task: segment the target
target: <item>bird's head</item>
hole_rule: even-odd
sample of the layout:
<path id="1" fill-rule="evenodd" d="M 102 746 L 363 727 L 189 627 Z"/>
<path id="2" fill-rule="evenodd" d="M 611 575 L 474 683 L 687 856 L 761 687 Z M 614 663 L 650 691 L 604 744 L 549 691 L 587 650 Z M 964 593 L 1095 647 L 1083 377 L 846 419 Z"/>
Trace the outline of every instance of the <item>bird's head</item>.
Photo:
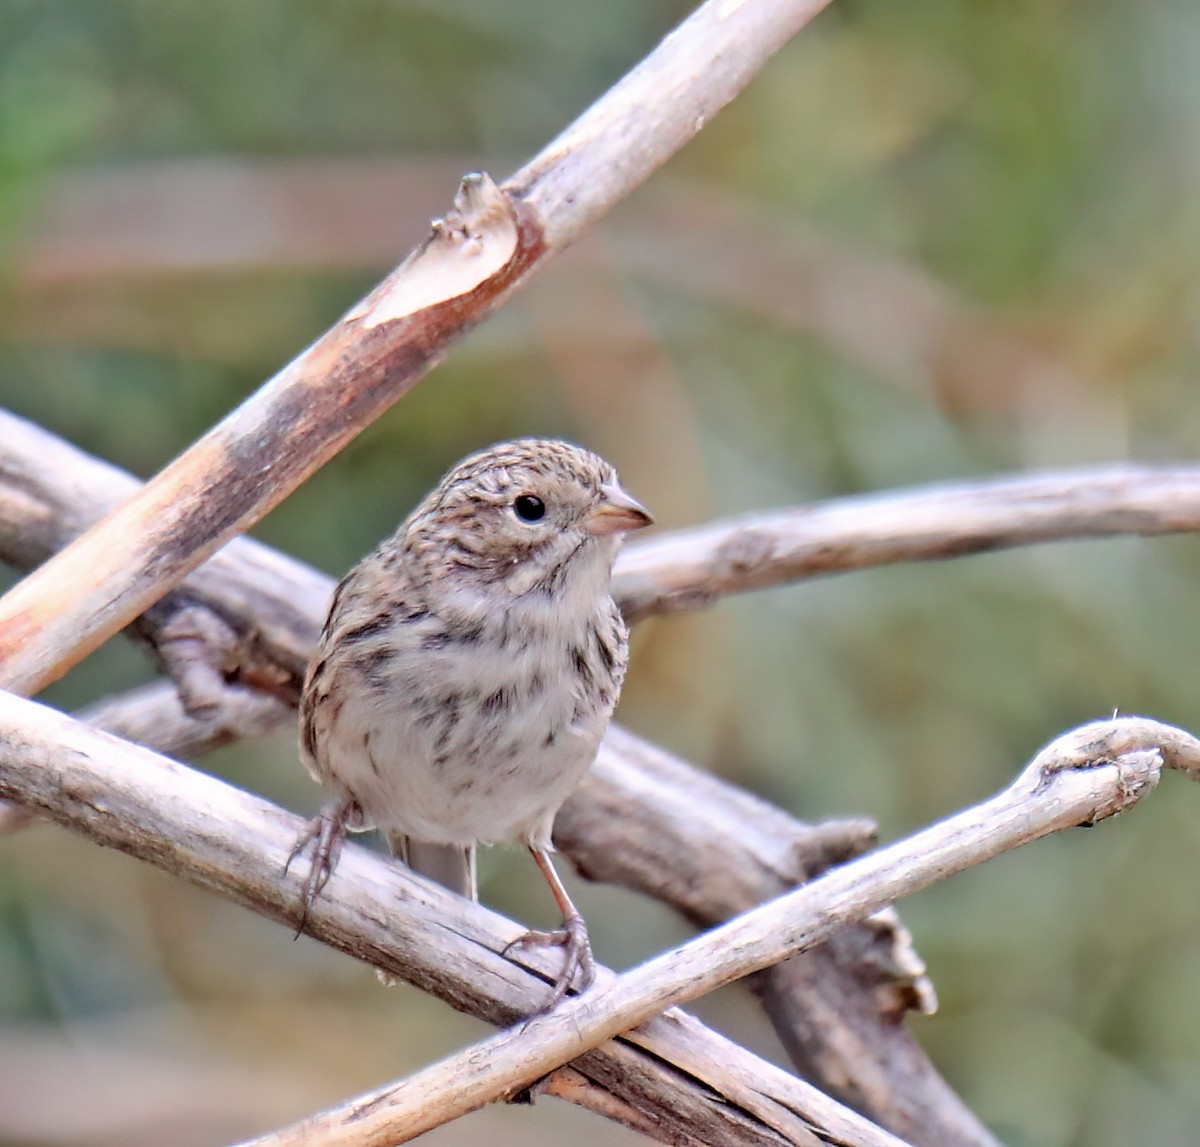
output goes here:
<path id="1" fill-rule="evenodd" d="M 600 457 L 580 447 L 558 440 L 522 439 L 493 446 L 458 463 L 410 517 L 405 530 L 407 542 L 431 579 L 448 578 L 459 584 L 473 584 L 488 593 L 517 597 L 538 594 L 564 598 L 604 592 L 622 536 L 652 523 L 648 510 L 621 489 L 615 469 Z"/>

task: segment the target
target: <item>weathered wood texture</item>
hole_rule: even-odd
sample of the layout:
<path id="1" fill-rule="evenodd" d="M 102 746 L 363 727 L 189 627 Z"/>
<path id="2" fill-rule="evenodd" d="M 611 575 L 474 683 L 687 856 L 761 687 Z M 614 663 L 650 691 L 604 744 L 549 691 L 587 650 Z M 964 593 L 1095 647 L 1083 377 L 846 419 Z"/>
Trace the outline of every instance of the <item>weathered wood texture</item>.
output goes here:
<path id="1" fill-rule="evenodd" d="M 832 500 L 822 504 L 755 513 L 641 540 L 622 551 L 615 588 L 627 617 L 633 619 L 673 610 L 697 608 L 720 596 L 813 577 L 905 561 L 945 559 L 1047 541 L 1129 535 L 1155 535 L 1200 530 L 1200 466 L 1160 467 L 1115 466 L 1039 473 Z"/>

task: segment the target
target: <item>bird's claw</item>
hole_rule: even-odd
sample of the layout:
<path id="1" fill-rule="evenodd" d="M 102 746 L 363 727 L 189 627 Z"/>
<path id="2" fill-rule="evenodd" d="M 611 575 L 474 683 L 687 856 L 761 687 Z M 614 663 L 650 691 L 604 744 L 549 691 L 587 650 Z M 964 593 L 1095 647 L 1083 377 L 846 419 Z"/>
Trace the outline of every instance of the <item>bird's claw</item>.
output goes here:
<path id="1" fill-rule="evenodd" d="M 283 869 L 285 876 L 294 861 L 305 852 L 312 841 L 316 841 L 309 870 L 301 886 L 301 897 L 302 909 L 296 936 L 304 930 L 313 904 L 324 888 L 337 864 L 346 831 L 344 816 L 336 813 L 323 812 L 311 820 L 292 848 Z"/>
<path id="2" fill-rule="evenodd" d="M 555 981 L 552 993 L 547 1003 L 532 1015 L 540 1015 L 552 1011 L 561 1001 L 577 980 L 577 990 L 583 991 L 596 980 L 596 967 L 585 923 L 580 915 L 565 916 L 561 928 L 547 931 L 531 930 L 518 937 L 505 946 L 501 954 L 506 956 L 511 950 L 539 946 L 558 946 L 564 949 L 564 965 Z"/>

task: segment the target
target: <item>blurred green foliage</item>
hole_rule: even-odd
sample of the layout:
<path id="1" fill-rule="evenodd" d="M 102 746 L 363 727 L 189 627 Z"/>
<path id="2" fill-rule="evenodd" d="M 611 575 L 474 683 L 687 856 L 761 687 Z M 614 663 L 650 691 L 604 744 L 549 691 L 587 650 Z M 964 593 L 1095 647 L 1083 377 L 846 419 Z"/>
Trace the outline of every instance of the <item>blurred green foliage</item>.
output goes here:
<path id="1" fill-rule="evenodd" d="M 937 0 L 920 6 L 841 0 L 799 37 L 653 182 L 260 526 L 259 536 L 335 574 L 349 567 L 463 452 L 510 434 L 564 434 L 602 449 L 668 528 L 738 510 L 1042 466 L 1195 458 L 1198 442 L 1200 9 L 1185 0 L 1143 6 L 1119 0 Z M 482 167 L 502 176 L 547 142 L 690 10 L 666 0 L 242 2 L 0 0 L 0 402 L 142 476 L 154 472 L 334 320 L 421 234 L 412 220 L 446 208 L 453 183 L 427 205 L 396 202 L 406 232 L 341 259 L 353 221 L 326 190 L 288 220 L 263 207 L 251 175 L 319 161 L 360 191 L 374 160 L 410 173 Z M 1200 644 L 1200 551 L 1192 538 L 1068 543 L 941 564 L 888 568 L 773 591 L 642 626 L 621 715 L 638 731 L 778 801 L 801 817 L 870 814 L 887 838 L 916 828 L 1002 786 L 1039 745 L 1071 725 L 1121 708 L 1200 729 L 1192 667 Z M 478 1026 L 408 989 L 384 992 L 363 968 L 143 866 L 43 825 L 0 843 L 0 1079 L 0 1143 L 213 1143 L 263 1129 L 396 1075 L 477 1035 Z M 902 908 L 942 994 L 942 1013 L 912 1025 L 970 1104 L 1011 1144 L 1185 1147 L 1200 1121 L 1200 913 L 1189 876 L 1200 856 L 1200 798 L 1172 777 L 1152 800 L 1121 821 L 1047 841 L 931 889 Z M 772 245 L 815 234 L 832 251 L 805 292 L 697 292 L 685 270 L 641 274 L 621 259 L 619 237 L 657 191 L 687 233 L 691 209 L 715 194 Z M 438 1133 L 433 1142 L 634 1142 L 561 1104 L 486 1112 Z M 685 934 L 665 911 L 610 889 L 580 890 L 601 958 L 625 966 Z M 217 753 L 203 765 L 303 812 L 320 799 L 286 736 Z M 151 213 L 133 220 L 153 238 L 197 236 L 195 258 L 120 245 L 129 219 L 79 214 L 106 187 L 111 208 L 184 160 Z M 70 708 L 150 676 L 138 653 L 114 642 L 46 695 Z M 525 919 L 549 910 L 523 856 L 487 856 L 486 900 Z M 214 172 L 250 180 L 218 233 L 199 232 L 188 182 Z M 766 1054 L 778 1054 L 745 995 L 734 991 L 698 1009 Z M 41 1099 L 77 1070 L 96 1096 L 83 1125 Z M 328 231 L 333 256 L 311 259 L 303 243 Z M 715 265 L 730 250 L 710 233 Z"/>

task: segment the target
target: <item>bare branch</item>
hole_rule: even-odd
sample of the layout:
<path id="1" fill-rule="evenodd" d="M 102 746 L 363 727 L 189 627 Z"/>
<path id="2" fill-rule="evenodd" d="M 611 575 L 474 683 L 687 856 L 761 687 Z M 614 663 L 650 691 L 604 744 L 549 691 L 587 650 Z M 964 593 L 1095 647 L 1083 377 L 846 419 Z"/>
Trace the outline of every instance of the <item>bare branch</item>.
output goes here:
<path id="1" fill-rule="evenodd" d="M 409 1141 L 426 1130 L 513 1093 L 581 1052 L 627 1031 L 659 1014 L 664 1007 L 678 1005 L 826 939 L 835 926 L 856 920 L 953 873 L 1066 827 L 1093 823 L 1129 808 L 1157 785 L 1163 762 L 1200 777 L 1200 742 L 1180 730 L 1138 717 L 1084 725 L 1045 747 L 1010 787 L 995 797 L 908 838 L 831 871 L 804 886 L 613 979 L 606 977 L 585 995 L 566 1000 L 554 1012 L 497 1035 L 401 1081 L 257 1142 L 254 1147 L 381 1145 Z"/>
<path id="2" fill-rule="evenodd" d="M 283 864 L 303 824 L 299 818 L 209 776 L 98 731 L 53 710 L 10 694 L 0 694 L 0 795 L 13 798 L 104 845 L 120 849 L 294 928 L 300 913 L 300 871 L 283 876 Z M 659 1017 L 628 1040 L 591 1050 L 580 1046 L 572 1067 L 593 1086 L 570 1086 L 570 1078 L 553 1081 L 553 1090 L 610 1112 L 632 1109 L 635 1125 L 653 1127 L 664 1142 L 769 1145 L 819 1143 L 815 1128 L 825 1128 L 839 1142 L 883 1145 L 897 1142 L 810 1087 L 681 1014 Z M 456 896 L 357 846 L 346 846 L 333 879 L 310 913 L 305 930 L 321 941 L 437 995 L 459 1008 L 498 1024 L 508 1024 L 538 1008 L 554 975 L 556 954 L 538 951 L 502 953 L 523 929 L 477 904 Z"/>
<path id="3" fill-rule="evenodd" d="M 612 728 L 593 771 L 556 820 L 555 841 L 587 877 L 631 888 L 667 902 L 703 928 L 722 922 L 780 894 L 865 851 L 874 844 L 874 826 L 866 820 L 803 826 L 774 806 L 695 769 L 620 728 Z M 752 984 L 799 1073 L 905 1139 L 930 1147 L 993 1146 L 995 1139 L 946 1084 L 902 1023 L 907 1011 L 933 1012 L 937 1002 L 923 965 L 897 915 L 889 910 L 833 933 L 825 943 L 758 974 Z"/>
<path id="4" fill-rule="evenodd" d="M 121 738 L 176 759 L 192 759 L 216 748 L 242 739 L 258 737 L 295 724 L 295 708 L 275 697 L 236 685 L 226 685 L 216 703 L 200 714 L 184 705 L 178 691 L 168 682 L 157 682 L 87 707 L 75 715 L 77 719 Z"/>
<path id="5" fill-rule="evenodd" d="M 1125 535 L 1156 535 L 1200 529 L 1200 466 L 1167 468 L 1121 467 L 1042 473 L 1019 477 L 941 485 L 916 490 L 833 500 L 810 506 L 748 515 L 630 543 L 621 553 L 614 588 L 628 618 L 704 606 L 723 595 L 824 575 L 904 561 L 945 559 L 1032 543 L 1065 539 Z"/>
<path id="6" fill-rule="evenodd" d="M 820 11 L 829 0 L 708 0 L 623 80 L 499 189 L 485 175 L 465 179 L 451 214 L 435 223 L 433 233 L 380 286 L 232 414 L 148 484 L 143 491 L 0 599 L 0 682 L 15 691 L 33 694 L 139 615 L 230 539 L 252 525 L 418 381 L 460 336 L 494 311 L 521 283 L 662 164 L 743 88 L 768 58 Z"/>
<path id="7" fill-rule="evenodd" d="M 169 629 L 174 615 L 202 602 L 213 614 L 213 631 L 225 624 L 235 639 L 234 666 L 223 674 L 226 679 L 295 700 L 334 586 L 331 578 L 250 538 L 237 538 L 190 575 L 137 624 L 137 635 L 145 640 L 168 669 L 171 664 Z M 144 487 L 133 475 L 89 455 L 42 428 L 5 411 L 0 411 L 0 559 L 20 568 L 34 568 L 71 543 L 113 509 Z M 210 654 L 215 665 L 229 663 L 231 650 L 218 648 Z"/>

